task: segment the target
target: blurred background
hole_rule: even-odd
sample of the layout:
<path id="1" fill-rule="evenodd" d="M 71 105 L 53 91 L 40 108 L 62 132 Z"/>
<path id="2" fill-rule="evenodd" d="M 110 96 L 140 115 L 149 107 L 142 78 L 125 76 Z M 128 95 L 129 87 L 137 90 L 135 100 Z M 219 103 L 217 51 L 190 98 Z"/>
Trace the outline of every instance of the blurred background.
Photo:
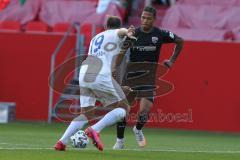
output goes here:
<path id="1" fill-rule="evenodd" d="M 145 5 L 153 5 L 157 10 L 157 15 L 155 25 L 160 28 L 170 30 L 185 40 L 184 48 L 175 66 L 162 78 L 172 83 L 175 87 L 174 91 L 165 96 L 156 98 L 148 126 L 149 127 L 231 132 L 240 132 L 240 107 L 239 63 L 240 39 L 240 0 L 140 0 L 0 0 L 0 102 L 0 117 L 2 123 L 6 123 L 12 120 L 19 121 L 37 121 L 50 122 L 60 121 L 69 122 L 79 111 L 79 93 L 77 77 L 78 73 L 75 69 L 83 57 L 78 57 L 86 55 L 91 38 L 103 30 L 107 15 L 115 15 L 121 17 L 126 27 L 133 24 L 137 28 L 140 24 L 140 15 Z M 174 45 L 163 45 L 160 62 L 171 55 Z M 129 125 L 133 124 L 138 103 L 132 109 L 132 116 L 129 120 Z"/>

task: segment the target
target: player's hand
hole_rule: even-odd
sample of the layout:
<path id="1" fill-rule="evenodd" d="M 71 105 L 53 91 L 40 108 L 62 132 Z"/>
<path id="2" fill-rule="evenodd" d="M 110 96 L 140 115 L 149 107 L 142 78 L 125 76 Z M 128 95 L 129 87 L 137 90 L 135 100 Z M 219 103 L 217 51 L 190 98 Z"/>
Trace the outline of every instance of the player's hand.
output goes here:
<path id="1" fill-rule="evenodd" d="M 167 68 L 171 68 L 173 64 L 174 63 L 169 60 L 164 60 L 163 65 L 167 67 Z"/>
<path id="2" fill-rule="evenodd" d="M 130 25 L 129 29 L 128 27 L 128 32 L 131 32 L 133 36 L 135 33 L 135 27 L 132 25 Z"/>
<path id="3" fill-rule="evenodd" d="M 121 86 L 123 91 L 124 91 L 124 93 L 126 96 L 127 100 L 130 105 L 133 105 L 136 97 L 137 97 L 138 92 L 131 89 L 131 87 L 127 86 Z"/>
<path id="4" fill-rule="evenodd" d="M 131 87 L 127 86 L 121 86 L 122 90 L 124 91 L 125 95 L 127 95 L 134 90 L 131 89 Z"/>
<path id="5" fill-rule="evenodd" d="M 130 39 L 135 39 L 135 40 L 138 38 L 134 37 L 135 32 L 135 28 L 132 24 L 128 29 L 127 37 L 132 38 Z"/>
<path id="6" fill-rule="evenodd" d="M 116 81 L 117 79 L 117 70 L 115 69 L 114 68 L 112 72 L 112 76 Z"/>

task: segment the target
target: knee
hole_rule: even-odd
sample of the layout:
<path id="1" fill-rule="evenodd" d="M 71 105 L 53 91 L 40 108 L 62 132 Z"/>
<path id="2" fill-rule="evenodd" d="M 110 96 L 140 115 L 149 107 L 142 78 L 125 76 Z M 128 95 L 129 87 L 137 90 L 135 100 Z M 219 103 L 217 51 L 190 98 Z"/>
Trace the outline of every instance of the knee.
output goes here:
<path id="1" fill-rule="evenodd" d="M 140 104 L 140 108 L 139 113 L 149 113 L 149 112 L 153 105 L 153 103 L 148 100 L 144 99 L 141 99 Z"/>
<path id="2" fill-rule="evenodd" d="M 126 117 L 127 113 L 127 111 L 123 108 L 116 108 L 115 110 L 118 114 L 119 120 L 124 119 Z"/>
<path id="3" fill-rule="evenodd" d="M 124 100 L 118 103 L 118 105 L 119 107 L 124 109 L 128 115 L 129 111 L 130 113 L 130 107 L 126 100 Z"/>
<path id="4" fill-rule="evenodd" d="M 150 111 L 151 107 L 143 107 L 145 108 L 141 108 L 139 111 L 139 114 L 148 114 Z"/>
<path id="5" fill-rule="evenodd" d="M 95 108 L 93 107 L 85 107 L 87 108 L 82 108 L 81 110 L 81 114 L 85 116 L 86 117 L 88 118 L 86 119 L 91 119 L 95 118 Z"/>
<path id="6" fill-rule="evenodd" d="M 128 103 L 131 105 L 133 105 L 134 102 L 137 96 L 137 91 L 131 91 L 127 96 Z"/>
<path id="7" fill-rule="evenodd" d="M 124 106 L 119 106 L 120 108 L 124 110 L 126 114 L 125 113 L 125 117 L 127 117 L 130 111 L 130 106 L 126 106 L 128 105 Z"/>

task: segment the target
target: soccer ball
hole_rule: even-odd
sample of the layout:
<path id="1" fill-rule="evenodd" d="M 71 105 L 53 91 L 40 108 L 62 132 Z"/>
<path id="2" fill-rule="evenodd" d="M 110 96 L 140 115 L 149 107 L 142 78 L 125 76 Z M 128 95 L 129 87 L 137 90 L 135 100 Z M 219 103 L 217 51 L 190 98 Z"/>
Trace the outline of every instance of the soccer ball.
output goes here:
<path id="1" fill-rule="evenodd" d="M 80 130 L 77 132 L 71 137 L 72 145 L 74 148 L 86 148 L 86 147 L 89 142 L 89 140 L 85 132 L 81 130 Z"/>

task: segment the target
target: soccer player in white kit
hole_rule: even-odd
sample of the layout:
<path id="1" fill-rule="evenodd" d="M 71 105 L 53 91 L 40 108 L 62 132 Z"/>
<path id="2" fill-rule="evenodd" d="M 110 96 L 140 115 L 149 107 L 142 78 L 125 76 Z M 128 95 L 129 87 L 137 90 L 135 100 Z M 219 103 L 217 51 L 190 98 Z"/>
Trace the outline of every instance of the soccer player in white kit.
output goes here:
<path id="1" fill-rule="evenodd" d="M 100 150 L 103 151 L 103 145 L 100 139 L 99 134 L 102 129 L 108 126 L 110 126 L 122 120 L 129 113 L 130 107 L 127 102 L 125 94 L 120 86 L 113 77 L 113 73 L 121 61 L 126 51 L 130 44 L 124 39 L 127 37 L 134 39 L 133 35 L 135 30 L 133 26 L 129 27 L 129 29 L 121 28 L 121 21 L 118 17 L 110 16 L 107 21 L 106 27 L 106 31 L 102 32 L 97 35 L 91 40 L 87 59 L 82 63 L 80 70 L 79 78 L 80 92 L 80 104 L 82 112 L 79 116 L 72 121 L 67 129 L 63 135 L 59 140 L 54 146 L 55 150 L 63 151 L 66 149 L 66 145 L 70 137 L 76 132 L 89 122 L 98 118 L 99 117 L 94 116 L 94 111 L 96 100 L 98 100 L 102 103 L 103 107 L 109 107 L 112 109 L 106 115 L 95 124 L 85 130 L 86 134 L 93 140 L 93 144 Z"/>

